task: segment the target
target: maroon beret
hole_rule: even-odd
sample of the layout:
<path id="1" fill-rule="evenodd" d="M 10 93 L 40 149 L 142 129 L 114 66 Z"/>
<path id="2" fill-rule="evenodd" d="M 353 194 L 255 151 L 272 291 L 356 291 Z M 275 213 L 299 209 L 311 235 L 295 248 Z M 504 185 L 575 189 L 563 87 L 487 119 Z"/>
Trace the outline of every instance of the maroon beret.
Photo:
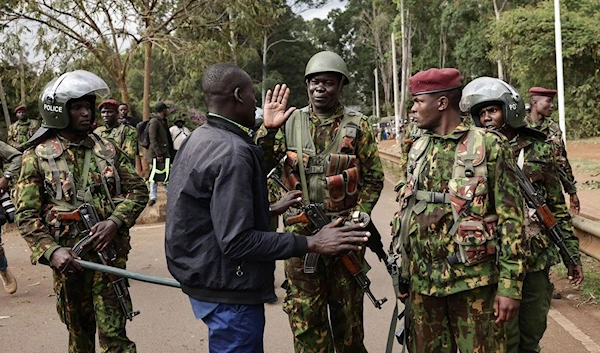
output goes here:
<path id="1" fill-rule="evenodd" d="M 456 69 L 450 68 L 437 69 L 433 68 L 428 70 L 419 72 L 413 76 L 409 78 L 410 90 L 411 95 L 415 96 L 416 95 L 428 94 L 446 91 L 462 87 L 461 86 L 461 77 L 460 72 Z"/>
<path id="2" fill-rule="evenodd" d="M 557 92 L 556 90 L 547 89 L 542 87 L 532 87 L 529 91 L 530 96 L 544 96 L 548 97 L 553 98 L 556 96 Z"/>
<path id="3" fill-rule="evenodd" d="M 24 105 L 20 105 L 15 108 L 14 109 L 14 113 L 17 114 L 15 113 L 21 110 L 27 111 L 27 107 Z"/>
<path id="4" fill-rule="evenodd" d="M 98 105 L 98 110 L 101 110 L 103 106 L 107 106 L 107 108 L 116 108 L 120 105 L 119 104 L 116 100 L 110 99 L 109 99 L 102 102 Z"/>

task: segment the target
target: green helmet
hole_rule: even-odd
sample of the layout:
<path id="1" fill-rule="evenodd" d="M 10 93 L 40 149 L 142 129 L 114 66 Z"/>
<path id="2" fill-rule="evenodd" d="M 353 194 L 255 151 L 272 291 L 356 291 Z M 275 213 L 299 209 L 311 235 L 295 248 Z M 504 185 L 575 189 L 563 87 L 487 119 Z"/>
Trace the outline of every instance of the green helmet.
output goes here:
<path id="1" fill-rule="evenodd" d="M 42 128 L 64 129 L 69 125 L 70 115 L 67 108 L 67 104 L 70 100 L 84 98 L 89 98 L 92 108 L 92 122 L 95 117 L 95 104 L 96 94 L 105 97 L 110 94 L 110 90 L 106 83 L 98 76 L 90 72 L 83 70 L 75 70 L 77 71 L 66 72 L 59 77 L 51 81 L 45 86 L 40 95 L 40 109 L 42 117 Z"/>
<path id="2" fill-rule="evenodd" d="M 349 73 L 346 64 L 342 58 L 337 54 L 333 52 L 329 51 L 322 51 L 312 56 L 306 66 L 305 73 L 305 80 L 309 76 L 314 74 L 328 72 L 334 72 L 342 74 L 344 77 L 344 85 L 349 84 Z"/>
<path id="3" fill-rule="evenodd" d="M 482 126 L 479 117 L 479 111 L 485 107 L 494 104 L 498 104 L 502 106 L 504 123 L 515 129 L 524 127 L 526 126 L 525 117 L 525 107 L 524 102 L 520 94 L 512 86 L 501 80 L 489 77 L 481 77 L 472 81 L 464 87 L 460 104 L 460 107 L 463 112 L 470 114 L 475 124 L 480 127 Z"/>

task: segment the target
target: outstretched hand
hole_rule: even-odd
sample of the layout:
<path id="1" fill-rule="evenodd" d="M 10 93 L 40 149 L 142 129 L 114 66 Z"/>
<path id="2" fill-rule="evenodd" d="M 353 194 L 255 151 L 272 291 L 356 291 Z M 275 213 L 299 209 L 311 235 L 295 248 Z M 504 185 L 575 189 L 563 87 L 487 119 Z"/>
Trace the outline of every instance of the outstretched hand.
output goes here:
<path id="1" fill-rule="evenodd" d="M 292 107 L 286 110 L 287 105 L 290 93 L 290 89 L 285 84 L 281 85 L 277 84 L 272 92 L 269 88 L 266 94 L 263 110 L 264 126 L 269 129 L 275 129 L 280 128 L 291 115 L 296 108 Z"/>

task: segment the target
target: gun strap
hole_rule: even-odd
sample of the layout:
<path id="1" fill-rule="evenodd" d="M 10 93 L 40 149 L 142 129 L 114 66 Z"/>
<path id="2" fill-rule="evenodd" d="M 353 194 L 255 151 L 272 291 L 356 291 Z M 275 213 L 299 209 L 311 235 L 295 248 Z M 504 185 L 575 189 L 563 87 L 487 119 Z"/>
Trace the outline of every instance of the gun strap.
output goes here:
<path id="1" fill-rule="evenodd" d="M 298 163 L 298 168 L 299 170 L 303 201 L 310 204 L 306 174 L 303 158 L 303 152 L 302 129 L 302 124 L 304 120 L 304 116 L 302 114 L 298 120 L 298 118 L 294 120 L 294 128 L 297 145 Z"/>
<path id="2" fill-rule="evenodd" d="M 392 316 L 390 324 L 389 330 L 386 347 L 386 353 L 392 353 L 394 342 L 397 322 L 398 318 L 397 319 L 399 309 L 398 308 L 398 303 L 399 299 L 396 297 L 399 292 L 399 274 L 391 274 L 394 291 L 394 295 L 396 296 L 395 305 Z"/>
<path id="3" fill-rule="evenodd" d="M 79 185 L 78 194 L 81 192 L 82 196 L 83 195 L 87 186 L 88 181 L 89 173 L 91 158 L 91 149 L 86 149 L 84 157 L 84 161 L 83 168 L 81 172 L 81 184 Z M 102 173 L 102 171 L 99 172 Z"/>

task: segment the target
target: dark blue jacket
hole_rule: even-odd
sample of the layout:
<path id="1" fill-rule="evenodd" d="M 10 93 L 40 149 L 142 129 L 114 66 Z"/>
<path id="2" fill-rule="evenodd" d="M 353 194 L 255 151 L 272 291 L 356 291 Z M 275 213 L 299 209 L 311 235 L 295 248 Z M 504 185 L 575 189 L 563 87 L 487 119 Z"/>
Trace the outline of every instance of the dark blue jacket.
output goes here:
<path id="1" fill-rule="evenodd" d="M 180 148 L 170 176 L 167 201 L 166 239 L 165 244 L 168 268 L 174 278 L 181 282 L 183 291 L 197 300 L 235 304 L 257 304 L 274 300 L 274 278 L 275 260 L 304 255 L 308 249 L 306 237 L 268 231 L 270 218 L 265 169 L 261 147 L 255 145 L 250 137 L 238 127 L 223 119 L 209 115 L 207 123 L 196 129 Z"/>

